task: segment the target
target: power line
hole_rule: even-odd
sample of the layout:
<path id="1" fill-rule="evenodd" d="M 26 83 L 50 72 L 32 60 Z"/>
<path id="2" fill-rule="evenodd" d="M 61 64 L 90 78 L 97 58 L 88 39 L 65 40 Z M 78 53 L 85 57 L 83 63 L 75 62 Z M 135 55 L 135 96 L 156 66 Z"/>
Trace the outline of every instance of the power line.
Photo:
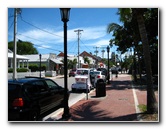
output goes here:
<path id="1" fill-rule="evenodd" d="M 28 36 L 26 36 L 22 34 L 16 33 L 19 35 L 32 39 L 40 42 L 47 43 L 49 42 L 42 41 Z M 57 45 L 55 46 L 63 46 L 61 45 L 55 44 Z"/>
<path id="2" fill-rule="evenodd" d="M 8 32 L 12 26 L 13 26 L 14 22 L 15 21 L 13 21 L 8 29 Z"/>
<path id="3" fill-rule="evenodd" d="M 104 58 L 104 56 L 105 50 L 103 50 L 107 48 L 105 47 L 101 47 L 102 51 L 101 50 L 102 54 L 102 58 Z"/>
<path id="4" fill-rule="evenodd" d="M 57 35 L 46 30 L 40 28 L 26 21 L 22 18 L 22 17 L 21 15 L 21 20 L 26 23 L 42 31 L 50 34 L 55 36 L 63 38 L 63 36 Z"/>
<path id="5" fill-rule="evenodd" d="M 96 49 L 94 52 L 94 54 L 95 52 L 97 57 L 98 50 L 96 50 L 100 47 L 95 46 L 97 47 L 92 47 Z"/>
<path id="6" fill-rule="evenodd" d="M 43 48 L 55 51 L 61 52 L 63 52 L 55 49 L 54 49 L 46 47 L 32 43 L 31 42 L 32 45 L 41 47 L 42 48 Z M 19 42 L 23 42 L 23 41 L 17 38 Z"/>
<path id="7" fill-rule="evenodd" d="M 77 47 L 75 44 L 76 44 L 76 41 L 74 42 L 73 43 L 70 47 L 70 48 L 67 49 L 69 50 L 73 49 L 74 52 L 69 52 L 71 53 L 75 53 L 77 51 L 75 51 Z M 71 43 L 70 42 L 70 44 L 71 44 Z"/>
<path id="8" fill-rule="evenodd" d="M 82 40 L 80 40 L 83 44 L 85 47 L 91 51 L 93 51 L 89 49 L 89 46 L 88 48 Z M 80 46 L 81 46 L 81 45 L 80 44 Z"/>

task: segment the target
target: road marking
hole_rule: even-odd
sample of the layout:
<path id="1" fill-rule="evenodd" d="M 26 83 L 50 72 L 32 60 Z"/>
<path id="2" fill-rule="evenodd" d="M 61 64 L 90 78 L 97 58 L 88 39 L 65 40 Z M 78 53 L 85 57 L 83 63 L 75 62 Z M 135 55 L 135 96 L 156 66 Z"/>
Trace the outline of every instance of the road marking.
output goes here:
<path id="1" fill-rule="evenodd" d="M 138 115 L 137 114 L 137 119 L 138 121 L 142 121 L 141 116 L 138 114 L 141 113 L 138 106 L 139 104 L 138 100 L 135 89 L 134 88 L 133 83 L 132 85 L 132 89 L 134 98 L 135 108 L 136 112 Z"/>

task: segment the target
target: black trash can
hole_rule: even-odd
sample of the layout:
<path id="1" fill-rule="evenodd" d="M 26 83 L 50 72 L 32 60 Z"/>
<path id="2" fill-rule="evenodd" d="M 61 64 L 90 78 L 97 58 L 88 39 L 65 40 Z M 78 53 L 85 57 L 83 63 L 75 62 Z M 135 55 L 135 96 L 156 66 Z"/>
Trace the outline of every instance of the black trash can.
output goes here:
<path id="1" fill-rule="evenodd" d="M 99 79 L 96 84 L 96 97 L 102 97 L 106 96 L 106 85 L 103 79 Z"/>

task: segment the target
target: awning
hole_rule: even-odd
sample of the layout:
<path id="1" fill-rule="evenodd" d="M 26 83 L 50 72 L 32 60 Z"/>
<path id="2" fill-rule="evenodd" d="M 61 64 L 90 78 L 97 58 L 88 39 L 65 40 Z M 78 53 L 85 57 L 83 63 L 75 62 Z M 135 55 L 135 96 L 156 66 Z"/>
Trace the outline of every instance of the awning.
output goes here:
<path id="1" fill-rule="evenodd" d="M 56 63 L 57 64 L 64 64 L 62 62 L 56 59 L 49 59 L 52 61 Z"/>

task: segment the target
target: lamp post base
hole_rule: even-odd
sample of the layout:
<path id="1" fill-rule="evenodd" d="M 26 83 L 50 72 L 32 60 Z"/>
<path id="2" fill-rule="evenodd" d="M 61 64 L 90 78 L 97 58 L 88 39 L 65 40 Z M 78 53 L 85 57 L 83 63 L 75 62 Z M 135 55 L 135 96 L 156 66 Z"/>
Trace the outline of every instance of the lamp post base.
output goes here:
<path id="1" fill-rule="evenodd" d="M 107 80 L 107 84 L 110 84 L 110 76 L 108 76 Z"/>
<path id="2" fill-rule="evenodd" d="M 67 119 L 71 117 L 70 113 L 65 113 L 62 115 L 62 119 Z"/>

